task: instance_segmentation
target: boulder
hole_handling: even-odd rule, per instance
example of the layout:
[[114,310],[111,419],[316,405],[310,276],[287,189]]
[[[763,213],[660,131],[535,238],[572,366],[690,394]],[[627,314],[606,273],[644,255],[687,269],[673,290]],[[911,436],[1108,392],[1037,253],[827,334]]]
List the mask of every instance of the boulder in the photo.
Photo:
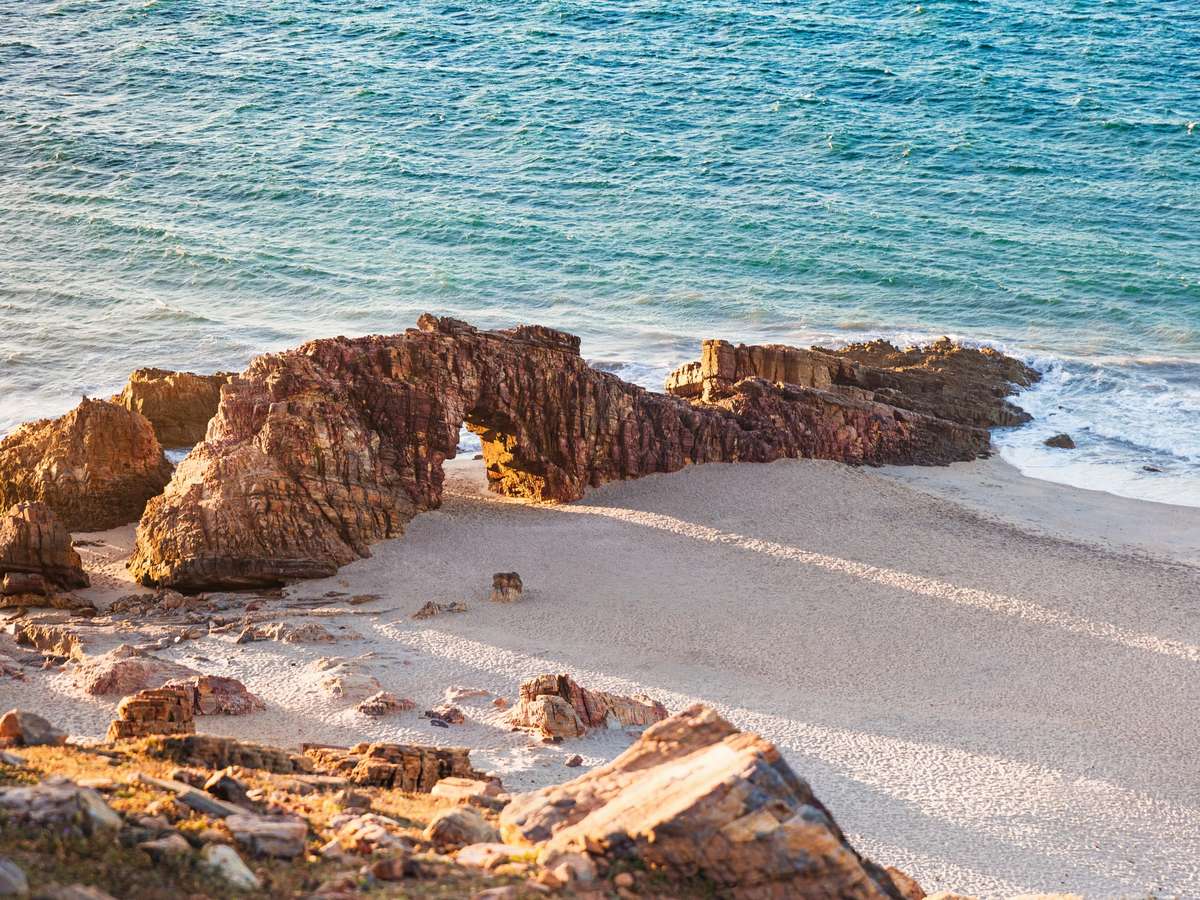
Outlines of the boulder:
[[11,824],[37,829],[54,828],[85,836],[116,833],[122,826],[122,819],[105,802],[97,792],[61,778],[52,778],[32,786],[0,788],[0,815],[6,817]]
[[469,806],[458,806],[437,813],[431,820],[422,836],[440,849],[456,849],[473,844],[492,844],[500,842],[500,835],[496,828],[488,822],[477,809]]
[[363,663],[358,660],[338,657],[322,657],[311,663],[311,668],[320,673],[320,685],[332,698],[360,701],[381,691],[382,686]]
[[194,715],[243,715],[265,709],[266,705],[260,698],[248,691],[242,682],[230,677],[206,675],[200,675],[189,678],[167,682],[163,687],[184,689],[190,694]]
[[195,732],[192,690],[187,687],[177,686],[144,690],[123,698],[117,706],[117,717],[110,724],[106,739],[111,742],[150,735],[190,734]]
[[368,855],[380,850],[408,850],[412,848],[412,842],[404,833],[404,825],[393,819],[370,812],[357,814],[343,813],[330,819],[330,827],[335,831],[332,839],[340,849],[353,853]]
[[884,402],[885,389],[829,390],[749,376],[695,400],[649,392],[589,366],[580,355],[578,337],[534,325],[487,333],[452,319],[423,315],[415,328],[398,335],[315,340],[293,350],[260,356],[222,387],[220,404],[204,440],[181,462],[164,494],[146,506],[129,569],[141,583],[193,590],[279,585],[296,578],[330,577],[340,566],[369,555],[372,542],[400,536],[411,517],[441,504],[444,460],[456,456],[459,427],[465,422],[481,439],[489,487],[495,492],[537,501],[560,502],[579,499],[590,486],[717,461],[767,462],[789,457],[816,457],[854,463],[944,463],[977,458],[990,448],[986,429]]
[[630,697],[582,688],[567,674],[548,674],[537,676],[522,683],[518,702],[509,715],[509,722],[517,727],[537,731],[545,738],[580,737],[592,728],[645,726],[666,718],[669,713],[661,703],[643,695]]
[[261,888],[261,881],[247,866],[234,849],[226,844],[210,843],[201,850],[202,864],[224,879],[230,886],[240,890],[257,890]]
[[0,716],[0,747],[58,746],[66,743],[67,734],[53,726],[47,720],[36,714],[25,710],[13,709]]
[[73,674],[74,681],[86,692],[93,695],[106,695],[115,694],[126,696],[142,690],[159,687],[172,680],[186,679],[200,674],[186,666],[161,659],[148,652],[129,645],[124,644],[102,655],[85,658],[76,668]]
[[9,859],[0,856],[0,897],[24,897],[28,895],[29,889],[28,881],[24,872],[16,863]]
[[523,585],[520,575],[514,571],[505,573],[494,573],[493,578],[493,587],[489,598],[492,602],[509,603],[518,601],[523,591]]
[[431,791],[432,796],[450,800],[456,803],[469,803],[480,799],[498,797],[501,793],[501,788],[497,781],[457,777],[454,776],[440,779]]
[[271,817],[248,815],[231,815],[224,819],[224,823],[229,829],[237,843],[247,849],[252,855],[261,857],[294,858],[304,853],[308,830],[307,823],[301,819],[288,817]]
[[113,402],[142,415],[150,422],[160,445],[169,448],[190,447],[203,440],[209,422],[215,414],[219,405],[221,385],[229,379],[230,373],[202,375],[151,368],[141,368],[133,372],[121,393],[113,398]]
[[149,422],[142,416],[110,402],[85,398],[77,408],[59,419],[34,421],[18,428],[0,442],[0,509],[24,502],[42,502],[54,512],[67,532],[100,531],[139,520],[149,499],[161,493],[171,477],[172,470]]
[[48,505],[38,502],[21,502],[10,507],[0,518],[0,576],[4,576],[0,592],[9,596],[24,593],[48,595],[58,590],[70,590],[89,586],[90,580],[83,570],[80,556],[73,548],[71,537]]
[[499,815],[505,843],[535,846],[543,863],[553,864],[565,854],[580,854],[605,863],[624,862],[679,879],[699,879],[718,895],[739,898],[829,897],[898,900],[902,897],[885,870],[859,856],[805,781],[796,776],[773,745],[754,734],[740,732],[710,709],[697,705],[651,727],[621,756],[566,783],[515,797]]
[[411,699],[401,698],[389,691],[381,691],[360,702],[356,708],[359,712],[372,717],[381,717],[395,713],[414,710],[416,705]]
[[1046,439],[1043,443],[1046,446],[1059,449],[1075,449],[1076,445],[1070,434],[1060,433]]

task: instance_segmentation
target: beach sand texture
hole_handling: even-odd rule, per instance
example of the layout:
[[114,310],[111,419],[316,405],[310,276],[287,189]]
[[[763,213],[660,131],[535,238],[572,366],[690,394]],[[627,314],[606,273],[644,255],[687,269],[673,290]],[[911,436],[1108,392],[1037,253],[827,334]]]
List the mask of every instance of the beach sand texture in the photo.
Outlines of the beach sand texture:
[[[675,711],[698,699],[777,743],[865,855],[914,874],[927,890],[952,889],[987,896],[1068,889],[1091,896],[1200,895],[1200,721],[1199,569],[1185,563],[1200,532],[1200,510],[1176,509],[1170,530],[1141,529],[1135,542],[1106,532],[1102,511],[1152,522],[1158,507],[1109,497],[1022,478],[1031,503],[998,509],[997,516],[1028,524],[1038,504],[1073,511],[1037,534],[933,495],[933,490],[985,509],[988,478],[1010,477],[1001,464],[929,472],[921,489],[906,484],[904,470],[865,470],[807,460],[748,466],[714,464],[599,488],[574,505],[535,507],[485,493],[478,462],[450,462],[444,507],[416,517],[404,538],[375,545],[373,558],[349,565],[333,578],[289,587],[288,598],[318,598],[328,591],[382,595],[369,604],[292,607],[291,621],[317,621],[343,637],[333,644],[232,643],[233,634],[189,641],[161,654],[207,673],[236,676],[268,702],[267,711],[242,718],[202,717],[198,730],[275,743],[380,739],[471,746],[477,766],[497,772],[513,792],[568,779],[563,760],[578,752],[588,767],[613,757],[633,739],[621,730],[547,746],[510,729],[487,697],[462,702],[467,724],[440,730],[419,715],[453,686],[482,688],[513,700],[519,680],[544,671],[568,671],[587,687],[651,694]],[[66,673],[36,673],[23,683],[3,682],[4,705],[35,708],[78,736],[101,737],[115,703],[80,694]],[[354,658],[387,689],[417,701],[417,711],[374,721],[322,690],[312,662],[323,655]],[[90,567],[107,566],[90,593],[101,602],[133,588],[119,579],[132,528],[100,534],[101,546],[81,548]],[[520,571],[527,591],[513,606],[487,602],[492,572]],[[414,622],[410,614],[427,601],[467,601],[470,611]],[[1078,542],[1066,540],[1072,520],[1084,523]]]

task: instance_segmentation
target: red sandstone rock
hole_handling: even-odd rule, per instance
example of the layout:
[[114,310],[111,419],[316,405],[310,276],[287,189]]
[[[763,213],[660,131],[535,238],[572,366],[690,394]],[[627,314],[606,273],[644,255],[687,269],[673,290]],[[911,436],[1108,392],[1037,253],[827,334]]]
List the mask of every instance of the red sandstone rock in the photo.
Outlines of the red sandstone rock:
[[576,856],[607,862],[627,861],[670,877],[701,878],[719,895],[737,898],[860,898],[864,900],[900,900],[901,895],[883,869],[859,856],[806,783],[795,775],[773,745],[754,734],[740,732],[707,708],[699,705],[649,728],[637,742],[615,760],[566,783],[515,797],[500,814],[501,831],[506,843],[534,845],[547,867]]
[[133,371],[121,394],[113,398],[113,402],[142,415],[151,423],[158,440],[163,447],[189,447],[203,440],[208,423],[216,413],[220,399],[220,387],[231,377],[229,372],[206,375],[149,368],[144,368]]
[[164,687],[172,688],[179,687],[189,692],[195,715],[243,715],[267,708],[265,704],[260,698],[248,691],[243,683],[236,679],[230,677],[207,675],[200,675],[191,678],[167,682]]
[[430,792],[440,780],[450,777],[478,780],[484,777],[471,766],[467,748],[444,748],[415,745],[380,743],[367,744],[363,742],[349,749],[332,747],[311,747],[306,750],[307,756],[325,770],[344,775],[355,784],[387,787],[416,792]]
[[194,703],[191,688],[183,686],[167,686],[140,691],[121,700],[117,708],[117,718],[110,723],[107,738],[109,742],[149,735],[166,735],[194,733]]
[[129,645],[122,645],[102,655],[85,658],[74,672],[74,679],[87,693],[95,695],[117,694],[126,696],[142,690],[159,687],[171,680],[188,678],[200,674],[185,666],[161,659]]
[[514,571],[506,573],[494,573],[493,578],[493,587],[489,598],[492,602],[509,603],[518,601],[523,591],[523,584],[520,575]]
[[855,463],[945,463],[986,454],[990,442],[986,430],[875,401],[870,391],[828,390],[751,378],[734,383],[705,404],[647,391],[586,365],[572,335],[534,326],[485,333],[459,321],[424,315],[416,328],[397,335],[314,341],[287,352],[261,356],[225,386],[206,439],[181,463],[165,493],[147,505],[129,568],[139,581],[190,590],[275,585],[291,579],[329,576],[340,566],[369,555],[370,543],[399,535],[414,514],[440,505],[444,460],[455,456],[459,427],[463,422],[480,436],[491,490],[539,501],[578,500],[590,486],[711,461],[767,462],[786,457],[816,457]]
[[33,593],[33,579],[41,580],[42,593],[86,587],[91,583],[84,572],[80,556],[73,548],[70,535],[49,507],[40,502],[23,502],[13,506],[0,517],[0,573],[7,582],[2,589],[5,594]]
[[648,725],[666,718],[670,714],[662,704],[644,696],[627,697],[583,688],[567,675],[546,674],[521,683],[519,701],[510,714],[509,721],[516,726],[537,731],[545,738],[581,737],[590,728]]
[[67,531],[100,531],[138,520],[148,499],[162,492],[172,472],[149,422],[141,415],[106,401],[84,399],[76,409],[59,419],[35,421],[22,426],[0,442],[0,508],[23,502],[43,502],[54,511]]
[[381,691],[363,700],[356,706],[357,710],[365,715],[373,717],[381,717],[395,713],[414,710],[416,706],[415,702],[410,699],[400,697],[388,691]]

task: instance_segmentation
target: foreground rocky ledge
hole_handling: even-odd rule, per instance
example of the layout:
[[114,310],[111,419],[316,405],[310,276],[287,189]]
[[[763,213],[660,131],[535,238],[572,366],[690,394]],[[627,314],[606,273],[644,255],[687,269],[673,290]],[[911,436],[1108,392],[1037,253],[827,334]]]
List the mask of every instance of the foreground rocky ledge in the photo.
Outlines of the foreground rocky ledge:
[[[898,376],[907,393],[889,386],[876,369],[847,356],[845,366],[861,384],[843,385],[827,373],[789,381],[793,367],[759,365],[763,348],[736,349],[731,357],[715,343],[704,347],[716,364],[695,370],[699,391],[681,376],[672,379],[673,396],[650,392],[588,366],[579,354],[579,338],[535,325],[487,333],[455,320],[424,315],[416,328],[397,335],[314,341],[288,352],[261,356],[221,388],[221,403],[202,443],[180,464],[164,494],[150,502],[140,524],[130,570],[141,583],[192,590],[276,585],[291,579],[329,576],[340,566],[369,555],[371,542],[398,536],[414,514],[440,505],[444,461],[455,455],[460,424],[480,435],[491,490],[511,496],[554,502],[580,499],[588,487],[707,462],[768,462],[783,458],[812,457],[858,464],[906,463],[939,464],[976,458],[989,450],[988,425],[1004,417],[987,414],[945,418],[971,402],[930,402],[948,375]],[[1033,375],[996,364],[978,377],[993,401],[1011,390],[1009,380]]]

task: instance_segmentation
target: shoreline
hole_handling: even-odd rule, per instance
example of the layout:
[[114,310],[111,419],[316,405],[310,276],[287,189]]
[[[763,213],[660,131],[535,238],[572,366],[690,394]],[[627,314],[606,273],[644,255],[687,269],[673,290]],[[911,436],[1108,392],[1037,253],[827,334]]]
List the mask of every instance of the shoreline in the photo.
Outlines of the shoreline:
[[[935,489],[968,495],[969,473],[937,468],[921,488],[904,483],[905,473],[806,460],[756,465],[711,464],[604,486],[565,506],[531,505],[485,493],[480,462],[462,457],[448,463],[445,505],[412,520],[404,537],[372,546],[373,557],[350,564],[332,578],[296,584],[264,608],[276,621],[317,622],[339,637],[330,644],[234,643],[215,634],[170,647],[159,655],[207,673],[237,677],[267,702],[267,711],[244,717],[204,717],[198,730],[270,743],[388,741],[469,746],[477,766],[498,773],[513,792],[569,779],[565,758],[579,752],[588,768],[615,757],[634,738],[620,729],[548,746],[512,731],[488,698],[461,702],[466,724],[438,730],[419,716],[453,687],[479,688],[512,700],[520,680],[543,672],[568,672],[588,688],[650,694],[675,712],[698,699],[776,743],[865,855],[912,873],[928,890],[955,889],[983,897],[1067,889],[1089,894],[1200,892],[1200,811],[1192,803],[1200,729],[1178,713],[1200,703],[1200,635],[1186,598],[1200,596],[1195,568],[1028,532],[932,495]],[[117,699],[83,696],[67,673],[36,673],[15,686],[16,702],[42,711],[78,736],[100,737]],[[415,699],[418,711],[372,721],[322,690],[313,662],[329,655],[349,658],[394,693]],[[85,536],[101,544],[80,549],[90,570],[109,560],[90,593],[100,604],[134,590],[120,566],[133,528]],[[492,571],[520,571],[527,593],[512,606],[486,602]],[[427,601],[466,601],[469,611],[415,622],[410,614]],[[334,598],[304,607],[295,601],[332,592],[379,594],[382,599],[356,607]],[[134,642],[157,632],[139,621],[109,640]],[[986,463],[977,469],[981,483],[998,477]]]

